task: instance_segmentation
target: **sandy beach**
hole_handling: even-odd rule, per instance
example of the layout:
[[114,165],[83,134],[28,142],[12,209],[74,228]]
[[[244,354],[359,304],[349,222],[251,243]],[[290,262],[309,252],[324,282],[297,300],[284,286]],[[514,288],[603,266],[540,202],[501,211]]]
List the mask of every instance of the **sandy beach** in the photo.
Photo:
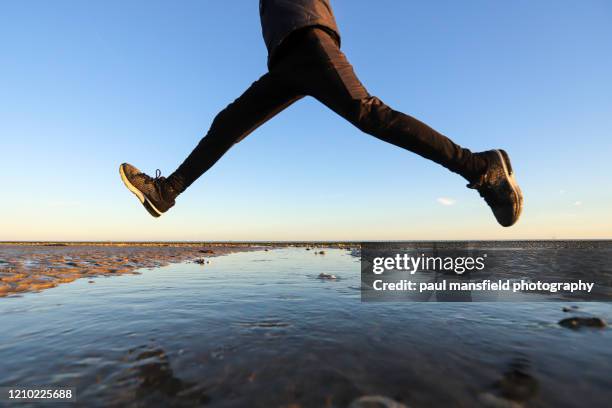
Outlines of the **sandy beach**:
[[169,243],[0,243],[0,297],[26,292],[39,291],[82,278],[90,278],[106,275],[139,274],[138,269],[158,267],[180,262],[193,261],[205,263],[208,258],[242,251],[263,250],[263,246],[252,244]]

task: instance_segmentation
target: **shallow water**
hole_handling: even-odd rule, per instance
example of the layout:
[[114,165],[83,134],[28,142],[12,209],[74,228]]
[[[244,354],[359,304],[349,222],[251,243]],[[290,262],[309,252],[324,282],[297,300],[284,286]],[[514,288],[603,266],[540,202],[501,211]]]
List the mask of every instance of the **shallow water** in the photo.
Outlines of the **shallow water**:
[[[510,397],[518,406],[541,407],[584,406],[607,407],[612,396],[612,330],[569,330],[556,323],[569,315],[561,310],[565,303],[361,303],[359,261],[343,250],[327,250],[325,255],[292,248],[269,251],[239,253],[213,259],[211,264],[176,264],[133,275],[95,278],[93,284],[80,280],[39,293],[0,299],[0,386],[56,385],[76,387],[77,405],[114,406],[186,406],[199,405],[215,407],[344,407],[361,395],[385,395],[413,407],[462,406],[504,406]],[[612,322],[611,303],[580,303],[579,315],[595,315]],[[336,275],[338,280],[319,280],[321,272]]]

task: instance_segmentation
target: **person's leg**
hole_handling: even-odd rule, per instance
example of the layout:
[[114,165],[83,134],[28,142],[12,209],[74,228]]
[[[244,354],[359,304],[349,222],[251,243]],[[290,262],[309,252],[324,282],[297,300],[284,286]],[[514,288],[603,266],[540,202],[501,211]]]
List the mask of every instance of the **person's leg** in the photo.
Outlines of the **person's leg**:
[[233,145],[241,140],[269,119],[302,97],[286,82],[280,74],[268,72],[250,86],[241,96],[229,105],[216,116],[207,134],[174,173],[168,177],[167,181],[177,193],[181,193],[221,158]]
[[330,36],[322,30],[314,29],[309,35],[309,40],[303,51],[304,58],[310,61],[302,65],[307,68],[302,75],[302,92],[311,95],[363,131],[380,139],[413,152],[442,165],[452,171],[472,181],[486,170],[486,160],[463,148],[419,120],[389,107],[376,97],[370,95],[355,74],[351,65]]
[[216,116],[207,134],[177,170],[166,179],[158,174],[153,178],[128,163],[121,164],[119,170],[122,181],[152,216],[159,217],[175,205],[175,198],[215,163],[235,144],[277,113],[301,97],[290,84],[282,71],[267,73],[254,83],[236,100]]
[[459,146],[449,139],[413,117],[391,109],[377,98],[370,95],[359,81],[350,64],[331,36],[318,28],[306,32],[300,43],[300,49],[293,51],[292,55],[296,87],[300,93],[313,96],[363,131],[383,140],[416,153],[435,162],[464,177],[469,181],[468,187],[476,189],[488,204],[499,224],[506,227],[515,224],[519,218],[523,208],[523,196],[515,178],[508,154],[501,149],[475,153]]

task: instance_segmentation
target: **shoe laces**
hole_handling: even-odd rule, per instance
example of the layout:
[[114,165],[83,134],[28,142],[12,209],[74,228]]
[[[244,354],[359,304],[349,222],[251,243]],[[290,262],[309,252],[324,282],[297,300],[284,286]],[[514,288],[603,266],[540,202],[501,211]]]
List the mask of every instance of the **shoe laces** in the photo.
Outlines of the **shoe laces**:
[[480,190],[488,187],[487,178],[487,174],[486,173],[481,176],[481,177],[474,181],[466,185],[467,188],[474,189],[478,190],[480,193]]
[[154,181],[157,182],[165,180],[165,177],[162,177],[160,169],[156,169],[155,174],[155,176]]
[[157,185],[159,182],[164,180],[166,178],[161,176],[161,172],[160,169],[156,169],[155,173],[155,177],[152,177],[147,174],[143,172],[138,173],[137,175],[143,178],[145,183],[151,183]]

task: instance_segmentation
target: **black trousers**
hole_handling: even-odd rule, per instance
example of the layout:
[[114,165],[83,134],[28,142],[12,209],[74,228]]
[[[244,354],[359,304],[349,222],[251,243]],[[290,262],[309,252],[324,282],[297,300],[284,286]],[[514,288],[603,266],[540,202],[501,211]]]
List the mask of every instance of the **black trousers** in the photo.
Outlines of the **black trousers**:
[[183,191],[214,164],[234,145],[268,120],[297,100],[307,95],[312,96],[364,132],[438,163],[471,181],[485,170],[486,164],[482,158],[461,147],[417,119],[392,109],[376,97],[370,95],[355,74],[351,65],[334,40],[328,33],[321,29],[311,28],[293,34],[271,64],[269,72],[256,81],[238,98],[216,116],[207,134],[182,164],[168,180],[179,193]]

